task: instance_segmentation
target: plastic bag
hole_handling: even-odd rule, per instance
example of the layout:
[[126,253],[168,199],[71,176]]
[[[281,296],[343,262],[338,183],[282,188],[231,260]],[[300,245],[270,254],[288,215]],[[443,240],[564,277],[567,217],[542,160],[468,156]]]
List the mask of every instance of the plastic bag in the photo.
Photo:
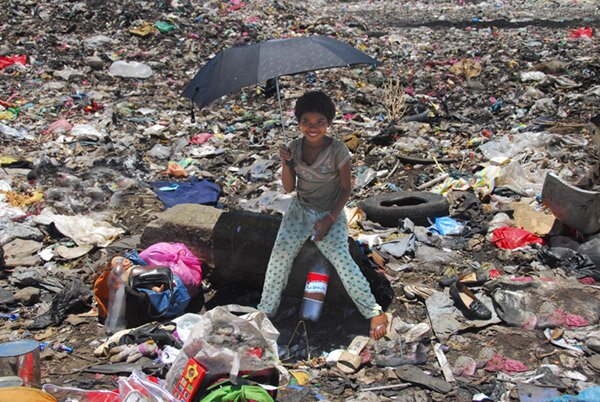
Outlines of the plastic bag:
[[112,63],[109,69],[109,74],[115,76],[125,77],[130,78],[140,78],[142,79],[147,78],[153,75],[153,70],[147,65],[134,61],[129,62],[121,60]]
[[520,153],[529,151],[546,146],[554,137],[554,135],[546,132],[524,132],[513,135],[511,139],[511,137],[507,135],[486,143],[480,146],[479,149],[487,159],[493,159],[501,157],[510,158]]
[[202,279],[202,274],[201,261],[182,243],[157,243],[140,252],[139,256],[150,265],[159,265],[168,266],[181,280],[188,290],[192,298],[198,293]]
[[195,326],[202,320],[202,316],[198,314],[191,313],[187,313],[182,315],[171,320],[177,327],[176,331],[178,337],[184,344],[187,343],[191,336],[194,325]]
[[520,248],[533,243],[544,244],[544,240],[525,230],[526,229],[508,227],[504,226],[493,231],[492,242],[498,247],[504,249],[513,249]]
[[52,384],[43,384],[42,389],[59,400],[67,400],[71,402],[120,402],[121,400],[118,392],[105,390],[87,390],[71,387],[64,387]]
[[[193,358],[207,370],[206,381],[211,381],[211,377],[228,374],[232,383],[236,384],[239,372],[254,372],[269,368],[276,367],[285,379],[289,378],[287,371],[279,362],[277,344],[278,332],[264,313],[252,308],[235,305],[219,306],[201,315],[200,320],[191,330],[191,334],[167,375],[167,382],[170,390],[174,389],[189,359]],[[233,313],[247,313],[239,316]]]
[[452,235],[460,235],[466,225],[450,217],[439,217],[435,219],[434,226],[431,227],[432,231],[436,232],[443,236]]
[[[183,284],[181,280],[177,275],[172,275],[176,285],[175,286],[172,293],[167,291],[157,292],[150,289],[140,288],[137,290],[147,294],[150,302],[157,311],[161,312],[166,310],[164,317],[166,318],[179,316],[184,313],[185,309],[189,303],[191,298],[186,287]],[[171,301],[171,297],[175,297],[172,303]]]
[[590,26],[586,28],[579,28],[571,30],[569,36],[570,39],[578,39],[580,38],[591,39],[593,35],[593,30]]
[[[166,384],[161,379],[156,379],[156,383],[140,371],[134,370],[128,378],[120,378],[118,382],[119,386],[120,401],[130,401],[142,400],[148,402],[177,402],[177,399],[170,393],[166,389]],[[139,399],[132,398],[135,394],[140,395]]]
[[600,400],[600,386],[592,386],[582,391],[577,395],[562,395],[562,396],[550,399],[549,402],[571,402],[592,401],[596,401]]
[[496,179],[495,183],[496,187],[505,187],[519,194],[532,197],[541,194],[546,173],[543,169],[538,169],[534,172],[529,171],[516,161],[513,161],[501,170],[499,175]]
[[0,56],[0,70],[1,70],[11,65],[16,64],[26,65],[27,57],[26,55],[16,55],[14,56]]
[[368,167],[363,166],[358,168],[357,169],[357,175],[354,181],[354,189],[361,189],[365,187],[375,179],[377,175],[376,171]]
[[229,402],[227,401],[244,402],[252,401],[261,402],[274,402],[273,398],[265,390],[259,386],[251,385],[225,385],[213,391],[201,400],[201,402]]

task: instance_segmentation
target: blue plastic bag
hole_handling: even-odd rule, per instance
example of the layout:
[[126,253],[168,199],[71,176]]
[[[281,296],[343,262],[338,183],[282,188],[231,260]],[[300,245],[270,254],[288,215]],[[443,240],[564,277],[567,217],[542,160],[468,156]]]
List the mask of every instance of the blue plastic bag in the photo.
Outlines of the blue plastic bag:
[[431,229],[434,232],[438,233],[443,236],[452,235],[459,235],[464,228],[465,224],[458,221],[450,217],[437,217]]
[[582,391],[577,395],[564,395],[560,397],[550,399],[549,402],[585,402],[600,401],[600,386],[593,386]]
[[173,294],[174,300],[171,306],[169,307],[171,300],[171,293],[168,289],[162,292],[157,292],[144,288],[137,288],[138,291],[146,293],[150,300],[150,302],[156,310],[156,311],[161,312],[168,308],[167,312],[162,316],[166,318],[179,316],[183,314],[191,299],[191,297],[186,287],[177,275],[173,274],[173,278],[175,282],[175,286],[173,289]]
[[149,264],[143,260],[139,255],[137,249],[135,249],[135,248],[128,251],[123,254],[123,257],[129,260],[135,265],[147,266]]

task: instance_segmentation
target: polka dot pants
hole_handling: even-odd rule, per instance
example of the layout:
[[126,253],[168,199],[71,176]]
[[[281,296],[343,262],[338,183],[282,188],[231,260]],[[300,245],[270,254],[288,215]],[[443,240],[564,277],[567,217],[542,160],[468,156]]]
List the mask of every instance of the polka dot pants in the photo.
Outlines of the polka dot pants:
[[[304,207],[295,198],[283,218],[270,258],[268,265],[260,303],[257,308],[270,316],[275,315],[279,306],[281,294],[287,283],[292,266],[294,260],[306,240],[311,236],[314,223],[327,214],[327,211],[321,212]],[[382,313],[382,309],[377,303],[372,293],[368,282],[349,253],[347,219],[343,212],[342,212],[323,239],[315,243],[325,258],[329,260],[336,270],[346,290],[363,316],[369,319]]]

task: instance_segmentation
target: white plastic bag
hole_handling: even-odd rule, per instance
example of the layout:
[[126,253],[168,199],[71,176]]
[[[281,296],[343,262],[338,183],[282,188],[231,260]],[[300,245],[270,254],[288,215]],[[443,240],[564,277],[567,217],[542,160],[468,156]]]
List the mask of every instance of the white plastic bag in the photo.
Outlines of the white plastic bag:
[[[173,390],[183,371],[189,359],[193,358],[207,369],[207,376],[228,373],[231,381],[236,384],[238,373],[242,371],[258,371],[274,367],[278,369],[283,378],[289,379],[287,371],[279,362],[278,352],[276,343],[279,333],[264,313],[253,308],[236,305],[229,305],[216,307],[202,315],[200,320],[191,330],[191,334],[167,375],[167,382],[170,390]],[[238,316],[234,313],[244,313]]]
[[546,170],[537,169],[535,172],[525,169],[522,165],[515,161],[513,161],[502,169],[495,182],[496,187],[505,187],[522,195],[532,197],[541,194],[546,173]]
[[145,374],[140,371],[134,370],[128,378],[120,377],[118,383],[120,400],[124,402],[134,401],[157,402],[176,402],[178,401],[171,393],[167,391],[165,382],[161,380],[157,383],[150,381]]
[[129,62],[120,60],[113,62],[109,69],[109,74],[114,76],[118,76],[130,78],[147,78],[153,75],[153,71],[149,66],[142,63],[137,62],[133,61]]
[[549,144],[554,137],[553,134],[545,132],[523,132],[514,135],[511,137],[507,135],[486,143],[482,144],[479,148],[485,157],[489,160],[501,157],[507,158],[511,158],[520,153],[530,151],[534,149],[544,147]]

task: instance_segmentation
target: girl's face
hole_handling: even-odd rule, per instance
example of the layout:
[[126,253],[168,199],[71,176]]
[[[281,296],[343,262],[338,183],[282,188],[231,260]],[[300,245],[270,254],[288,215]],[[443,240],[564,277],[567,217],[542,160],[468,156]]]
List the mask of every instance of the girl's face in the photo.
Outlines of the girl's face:
[[299,126],[300,130],[306,140],[313,144],[320,144],[324,138],[330,125],[330,123],[323,114],[315,112],[306,112],[300,117]]

